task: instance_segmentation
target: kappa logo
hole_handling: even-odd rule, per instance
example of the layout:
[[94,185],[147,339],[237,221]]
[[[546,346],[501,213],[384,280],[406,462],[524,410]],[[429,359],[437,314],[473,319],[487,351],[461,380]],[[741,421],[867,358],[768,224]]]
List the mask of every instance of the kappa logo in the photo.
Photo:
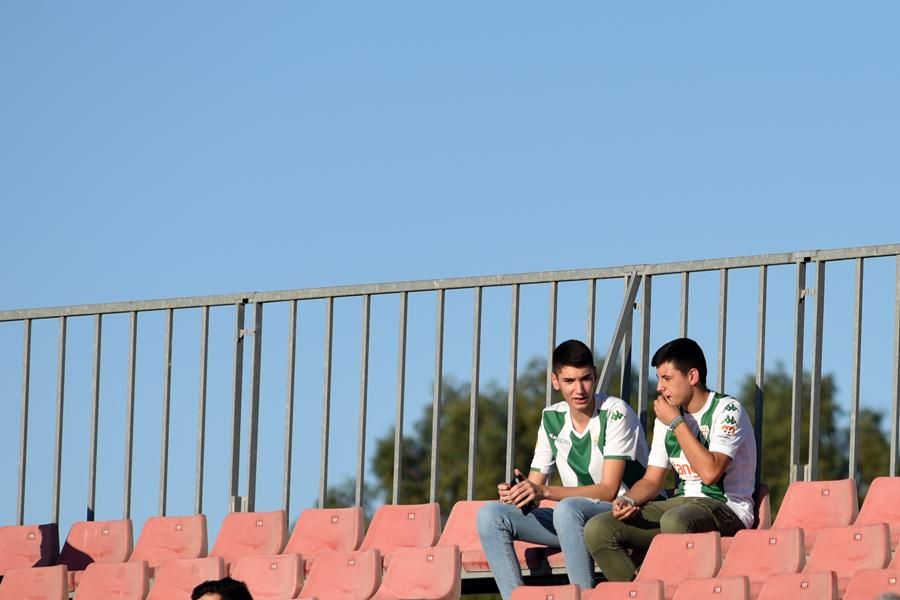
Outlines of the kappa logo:
[[610,419],[614,421],[620,420],[624,418],[624,413],[620,411],[617,410],[610,415]]
[[730,416],[728,416],[724,419],[724,423],[728,425],[735,425],[738,423],[737,422],[734,417]]
[[740,409],[739,408],[736,403],[732,402],[731,402],[725,406],[724,410],[730,412],[736,411]]

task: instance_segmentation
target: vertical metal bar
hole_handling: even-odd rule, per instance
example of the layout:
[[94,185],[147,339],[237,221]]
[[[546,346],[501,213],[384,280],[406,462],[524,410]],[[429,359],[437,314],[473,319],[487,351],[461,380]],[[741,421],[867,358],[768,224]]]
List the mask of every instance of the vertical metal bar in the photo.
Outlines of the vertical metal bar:
[[169,434],[171,390],[172,349],[173,327],[173,309],[169,308],[166,312],[165,330],[163,387],[160,462],[159,515],[166,516],[166,506],[168,474]]
[[848,478],[856,480],[858,465],[858,451],[859,447],[858,432],[859,399],[860,383],[860,365],[862,330],[863,287],[864,269],[864,263],[862,258],[856,259],[854,308],[853,319],[853,338],[851,372],[851,404],[849,418],[850,433],[848,462],[849,466]]
[[763,416],[764,406],[763,408],[765,377],[765,342],[767,295],[767,266],[760,266],[758,290],[757,323],[756,366],[756,386],[754,402],[755,425],[754,429],[757,452],[756,481],[761,481],[761,477],[763,426],[764,420]]
[[235,318],[233,383],[232,425],[231,468],[229,489],[230,493],[230,511],[240,510],[239,494],[240,472],[240,451],[242,404],[243,374],[244,336],[245,302],[235,304]]
[[548,331],[546,368],[545,391],[545,406],[550,406],[553,400],[553,390],[551,381],[552,371],[552,355],[555,347],[557,323],[558,285],[557,280],[550,283],[549,300]]
[[400,500],[400,487],[402,463],[403,441],[403,427],[405,380],[407,325],[408,292],[404,291],[400,295],[399,318],[398,361],[397,377],[395,429],[392,495],[392,504],[398,504]]
[[136,352],[138,315],[136,311],[131,311],[130,316],[126,400],[125,447],[124,473],[123,484],[124,488],[123,499],[123,518],[131,518],[131,505],[133,470],[133,452],[135,392],[136,379]]
[[607,393],[612,376],[616,354],[619,350],[627,328],[629,328],[633,315],[633,306],[643,277],[633,272],[627,279],[626,295],[623,301],[601,372],[599,376],[596,388],[596,392]]
[[801,430],[803,370],[803,354],[805,303],[806,293],[805,285],[806,281],[806,262],[797,262],[795,321],[795,339],[793,363],[792,406],[791,412],[790,469],[791,482],[797,481],[802,475],[800,468],[800,440]]
[[333,317],[334,297],[329,297],[326,302],[325,317],[324,361],[323,378],[323,402],[320,456],[319,499],[319,507],[325,507],[327,492],[328,455],[330,421],[330,412],[332,377],[332,355]]
[[367,406],[368,373],[369,363],[369,342],[370,308],[371,296],[367,293],[363,298],[363,312],[362,317],[360,377],[359,418],[357,446],[356,501],[356,506],[362,506],[364,499],[365,465],[365,453]]
[[[631,404],[632,347],[633,327],[633,321],[634,299],[628,305],[628,318],[623,322],[624,326],[621,348],[621,358],[620,371],[621,375],[620,384],[620,397],[626,402]],[[630,283],[633,279],[635,275],[629,275],[624,278],[625,297],[629,297],[629,291]]]
[[647,429],[647,413],[649,402],[650,341],[651,317],[652,277],[648,275],[644,278],[642,290],[642,298],[640,307],[641,313],[641,348],[639,374],[638,407],[638,417],[645,430]]
[[63,427],[65,385],[65,374],[67,327],[67,317],[63,316],[59,318],[58,339],[57,372],[55,438],[54,452],[52,506],[51,514],[52,522],[59,522],[61,470],[62,456]]
[[290,300],[289,305],[287,378],[286,389],[285,411],[284,452],[283,497],[282,504],[286,514],[290,514],[290,497],[292,462],[292,452],[294,409],[296,355],[297,320],[297,300]]
[[93,521],[95,517],[96,501],[97,459],[100,386],[101,351],[102,331],[102,314],[97,314],[95,320],[93,355],[93,370],[91,404],[90,431],[88,476],[88,493],[86,517],[86,521]]
[[687,337],[688,333],[689,292],[690,275],[688,271],[681,274],[681,298],[680,321],[680,337]]
[[251,356],[251,376],[248,437],[247,460],[248,475],[247,510],[251,512],[255,510],[255,503],[258,457],[259,415],[261,368],[261,356],[263,333],[263,324],[264,304],[257,301],[254,305],[253,349]]
[[595,331],[596,309],[596,291],[597,279],[588,280],[587,318],[586,333],[586,344],[591,350],[595,354]]
[[478,431],[478,400],[480,373],[480,352],[482,309],[482,287],[474,287],[473,314],[472,361],[470,396],[469,425],[469,438],[467,476],[467,500],[473,500],[475,494],[476,462]]
[[718,360],[717,387],[721,393],[725,393],[726,386],[725,381],[726,346],[727,324],[728,286],[728,269],[720,269],[719,309],[718,334]]
[[516,404],[515,405],[516,393],[518,349],[519,309],[520,285],[515,283],[512,287],[511,316],[510,341],[510,351],[508,373],[507,425],[507,436],[505,470],[507,480],[512,476],[514,464]]
[[812,367],[810,393],[810,405],[808,471],[808,480],[815,480],[818,476],[819,425],[821,398],[821,375],[824,301],[825,291],[825,261],[816,261],[816,283],[814,305],[812,352]]
[[30,386],[32,319],[24,319],[23,324],[23,351],[21,401],[19,448],[17,514],[17,525],[24,525],[27,448]]
[[195,484],[195,514],[203,514],[203,495],[205,448],[205,429],[208,371],[208,343],[209,321],[209,306],[203,306],[201,313],[199,372],[198,414],[197,427],[198,431],[197,438]]
[[896,256],[895,310],[895,321],[893,357],[894,367],[892,410],[890,426],[890,448],[889,475],[893,477],[897,475],[898,436],[900,436],[898,418],[900,418],[900,256]]
[[443,342],[444,332],[444,314],[445,290],[441,289],[437,291],[435,350],[435,365],[432,414],[432,430],[430,484],[429,496],[431,502],[436,502],[440,450],[439,445],[439,429],[442,392]]

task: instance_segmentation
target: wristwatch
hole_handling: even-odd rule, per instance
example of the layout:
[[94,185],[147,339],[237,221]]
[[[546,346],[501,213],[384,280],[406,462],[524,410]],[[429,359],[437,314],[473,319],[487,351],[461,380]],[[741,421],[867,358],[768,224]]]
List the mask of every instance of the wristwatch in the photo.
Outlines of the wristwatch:
[[630,507],[636,507],[637,503],[630,497],[626,495],[622,495],[617,498],[620,500],[624,503],[628,505]]

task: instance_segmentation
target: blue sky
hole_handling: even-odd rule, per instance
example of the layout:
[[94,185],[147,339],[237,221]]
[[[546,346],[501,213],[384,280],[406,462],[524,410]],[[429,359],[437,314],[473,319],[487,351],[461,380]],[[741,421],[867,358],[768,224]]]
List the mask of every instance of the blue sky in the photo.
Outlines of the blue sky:
[[[900,39],[896,34],[900,6],[895,2],[650,3],[390,2],[77,2],[28,1],[0,4],[0,189],[5,227],[1,243],[2,309],[331,285],[605,266],[894,243],[900,182]],[[427,333],[415,343],[429,349]],[[421,388],[431,374],[423,367]]]

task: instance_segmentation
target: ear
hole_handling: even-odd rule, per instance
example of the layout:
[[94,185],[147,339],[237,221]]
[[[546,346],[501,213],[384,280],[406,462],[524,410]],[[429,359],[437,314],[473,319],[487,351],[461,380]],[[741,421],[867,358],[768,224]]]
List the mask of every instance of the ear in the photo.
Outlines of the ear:
[[698,369],[694,368],[691,368],[688,373],[689,383],[693,386],[697,386],[700,380],[699,373]]
[[552,386],[555,391],[560,391],[560,386],[558,378],[556,372],[552,372],[551,375],[551,382]]

